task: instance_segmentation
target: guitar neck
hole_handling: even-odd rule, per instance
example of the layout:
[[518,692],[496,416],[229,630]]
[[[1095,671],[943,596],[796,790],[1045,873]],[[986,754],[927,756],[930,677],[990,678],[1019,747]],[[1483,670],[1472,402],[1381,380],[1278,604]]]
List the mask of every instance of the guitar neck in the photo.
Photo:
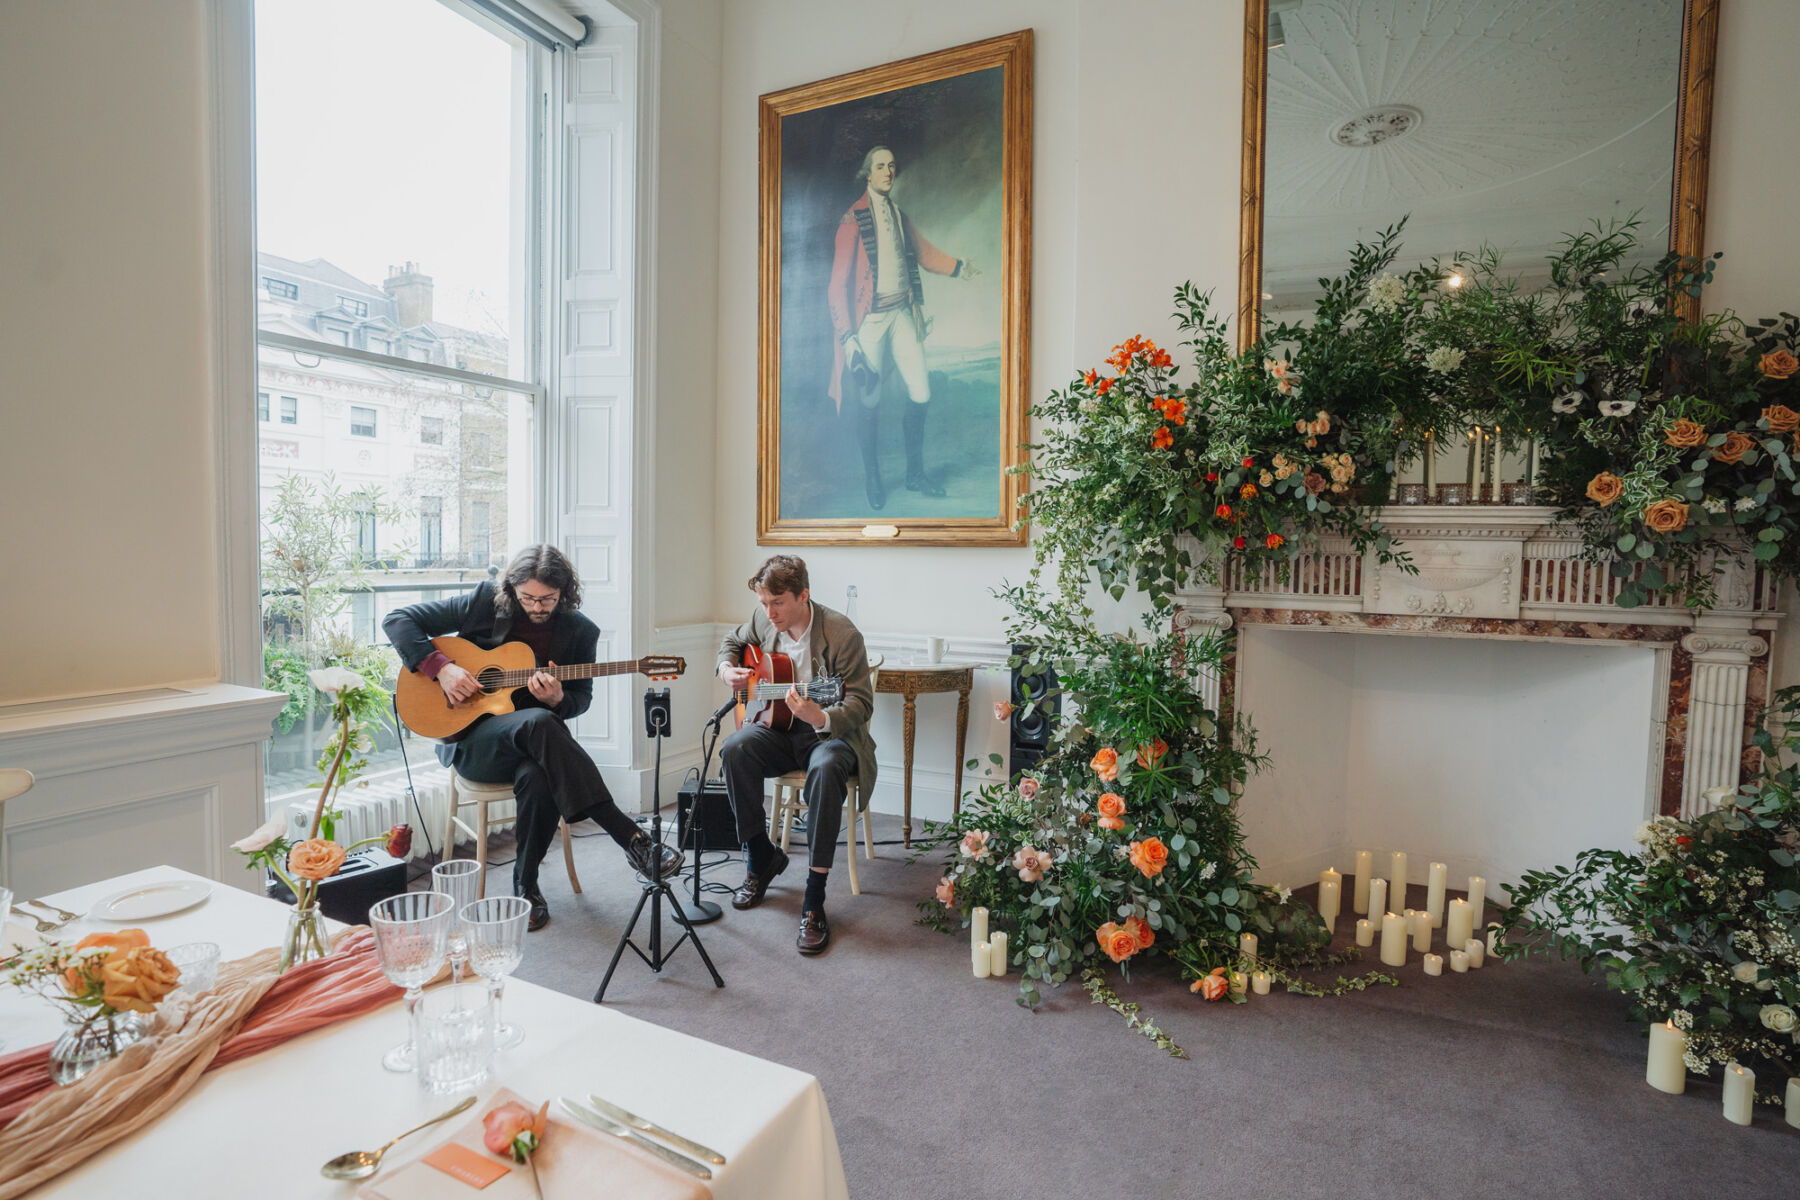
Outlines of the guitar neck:
[[561,665],[525,670],[501,672],[495,687],[524,687],[533,676],[541,671],[550,674],[559,680],[583,679],[604,676],[635,674],[639,665],[637,659],[615,662]]

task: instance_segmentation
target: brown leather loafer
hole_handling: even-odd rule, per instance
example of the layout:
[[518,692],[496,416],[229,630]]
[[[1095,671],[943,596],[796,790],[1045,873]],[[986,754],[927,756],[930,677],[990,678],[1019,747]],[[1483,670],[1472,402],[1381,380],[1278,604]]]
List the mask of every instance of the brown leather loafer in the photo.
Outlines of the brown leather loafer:
[[760,874],[754,871],[747,872],[744,880],[734,892],[732,898],[733,907],[740,910],[747,910],[760,904],[772,879],[782,873],[789,864],[789,856],[777,847],[765,873]]
[[796,945],[800,954],[809,956],[821,954],[830,942],[830,930],[828,921],[823,911],[809,911],[803,913]]

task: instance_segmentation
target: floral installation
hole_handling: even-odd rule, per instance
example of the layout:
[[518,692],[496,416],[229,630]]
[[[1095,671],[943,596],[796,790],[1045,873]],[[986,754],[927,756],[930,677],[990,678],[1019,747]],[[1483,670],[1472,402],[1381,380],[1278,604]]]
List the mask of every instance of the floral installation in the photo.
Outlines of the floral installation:
[[180,971],[161,950],[154,947],[143,928],[91,933],[72,945],[49,940],[22,951],[6,963],[6,981],[19,988],[35,991],[62,1009],[70,1023],[92,1031],[115,1047],[122,1034],[115,1021],[124,1014],[149,1014],[180,983]]
[[1800,687],[1780,691],[1753,743],[1764,753],[1763,774],[1739,790],[1723,789],[1715,809],[1688,820],[1660,816],[1639,829],[1639,852],[1590,849],[1579,854],[1573,867],[1526,873],[1501,915],[1505,958],[1536,952],[1577,958],[1585,971],[1600,971],[1608,987],[1630,996],[1632,1017],[1649,1022],[1671,1021],[1688,1035],[1687,1067],[1703,1075],[1716,1064],[1738,1061],[1757,1073],[1759,1100],[1778,1105],[1786,1079],[1800,1073],[1800,789],[1800,767],[1780,764],[1800,750]]

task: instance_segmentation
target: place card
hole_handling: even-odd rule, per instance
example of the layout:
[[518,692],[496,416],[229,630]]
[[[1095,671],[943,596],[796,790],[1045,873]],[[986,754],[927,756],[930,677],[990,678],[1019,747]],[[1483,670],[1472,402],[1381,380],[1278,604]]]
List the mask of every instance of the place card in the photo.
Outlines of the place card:
[[482,1189],[510,1172],[507,1164],[490,1157],[486,1158],[469,1147],[450,1141],[423,1158],[423,1162],[478,1190]]

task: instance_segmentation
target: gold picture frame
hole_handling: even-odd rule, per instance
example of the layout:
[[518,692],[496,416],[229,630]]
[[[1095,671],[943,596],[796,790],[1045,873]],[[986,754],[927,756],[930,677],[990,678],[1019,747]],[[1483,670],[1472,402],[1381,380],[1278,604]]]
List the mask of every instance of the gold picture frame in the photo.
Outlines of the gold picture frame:
[[1023,545],[1029,537],[1019,505],[1028,418],[1033,35],[1025,30],[764,95],[759,104],[758,538],[762,545]]

